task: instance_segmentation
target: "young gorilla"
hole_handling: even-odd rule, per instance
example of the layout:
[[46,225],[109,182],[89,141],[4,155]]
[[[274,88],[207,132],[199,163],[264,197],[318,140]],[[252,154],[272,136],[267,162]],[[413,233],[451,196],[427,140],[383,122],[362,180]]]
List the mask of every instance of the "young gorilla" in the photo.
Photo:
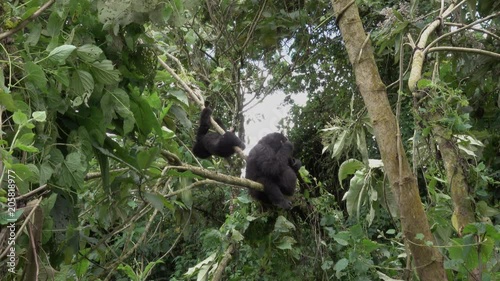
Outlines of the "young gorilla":
[[254,148],[250,152],[247,159],[246,174],[246,178],[256,181],[264,185],[264,190],[263,192],[250,189],[250,195],[265,205],[272,204],[284,209],[289,209],[293,206],[290,201],[284,196],[292,196],[295,190],[298,170],[301,166],[300,160],[292,158],[293,145],[283,134],[277,133],[271,133],[262,138]]
[[245,149],[245,144],[231,131],[227,131],[220,119],[216,119],[216,121],[223,130],[226,131],[224,135],[220,135],[219,133],[209,132],[211,125],[210,119],[212,112],[208,102],[206,102],[205,107],[202,111],[200,117],[200,121],[195,143],[192,150],[195,156],[205,159],[213,155],[224,157],[230,157],[234,152],[233,146],[239,146],[242,150]]

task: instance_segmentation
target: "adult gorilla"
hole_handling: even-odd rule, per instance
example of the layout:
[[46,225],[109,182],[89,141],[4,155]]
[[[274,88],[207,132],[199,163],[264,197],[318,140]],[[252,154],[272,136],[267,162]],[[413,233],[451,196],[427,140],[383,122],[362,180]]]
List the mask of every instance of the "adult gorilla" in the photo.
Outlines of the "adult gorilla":
[[297,179],[297,174],[301,164],[300,160],[292,158],[293,149],[293,145],[282,133],[271,133],[262,138],[254,148],[250,152],[247,159],[246,174],[246,178],[259,182],[264,185],[264,191],[250,190],[251,196],[266,205],[272,204],[284,209],[289,209],[293,206],[286,196],[292,196],[295,190]]

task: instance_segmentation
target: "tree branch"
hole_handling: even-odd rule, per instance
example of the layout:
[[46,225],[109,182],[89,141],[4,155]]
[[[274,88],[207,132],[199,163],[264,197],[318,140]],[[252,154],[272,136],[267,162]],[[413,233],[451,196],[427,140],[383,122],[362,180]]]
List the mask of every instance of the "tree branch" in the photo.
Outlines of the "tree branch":
[[[167,65],[159,56],[157,58],[162,67],[168,71],[172,76],[181,86],[187,93],[190,98],[198,104],[201,109],[205,108],[204,107],[204,102],[202,99],[202,94],[198,92],[193,91],[175,72],[172,68]],[[211,124],[220,135],[224,134],[225,132],[215,121],[211,116]],[[234,151],[238,153],[242,159],[246,159],[246,156],[240,148],[235,146],[233,147]],[[166,55],[170,57],[172,56]],[[196,90],[199,91],[199,89]]]
[[50,0],[42,6],[29,17],[28,18],[24,20],[15,27],[5,32],[0,34],[0,40],[1,40],[10,36],[23,28],[34,19],[38,17],[39,15],[53,4],[54,4],[55,0]]
[[412,63],[411,64],[412,66],[408,81],[408,85],[411,92],[415,94],[416,90],[417,82],[420,80],[422,71],[425,54],[424,50],[430,35],[441,25],[441,21],[452,13],[456,7],[459,7],[465,0],[456,5],[455,6],[456,1],[452,1],[449,6],[438,18],[428,25],[422,33],[419,40],[416,45]]
[[428,53],[432,52],[445,51],[458,52],[475,53],[484,55],[492,57],[498,59],[500,59],[500,54],[498,53],[478,49],[461,47],[435,47],[428,49]]
[[167,168],[183,171],[190,171],[194,174],[220,182],[236,186],[249,188],[258,190],[263,191],[264,189],[262,184],[247,179],[230,176],[216,172],[216,171],[213,172],[205,169],[189,165],[184,165],[180,166],[171,166]]

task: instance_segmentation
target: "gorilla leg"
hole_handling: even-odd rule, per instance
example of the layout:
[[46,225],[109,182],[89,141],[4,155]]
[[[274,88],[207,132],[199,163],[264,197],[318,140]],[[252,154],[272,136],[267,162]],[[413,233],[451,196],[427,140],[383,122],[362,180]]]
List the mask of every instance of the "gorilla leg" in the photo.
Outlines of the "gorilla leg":
[[292,196],[294,194],[296,186],[297,178],[297,176],[295,172],[292,168],[288,167],[287,167],[281,175],[279,181],[280,185],[280,189],[282,193],[288,196]]
[[[290,209],[292,206],[291,202],[284,196],[279,186],[273,181],[267,178],[263,177],[256,180],[258,182],[264,185],[264,192],[257,192],[252,190],[252,196],[253,196],[260,201],[266,203],[271,203],[274,205],[284,209]],[[262,200],[266,198],[268,200]]]

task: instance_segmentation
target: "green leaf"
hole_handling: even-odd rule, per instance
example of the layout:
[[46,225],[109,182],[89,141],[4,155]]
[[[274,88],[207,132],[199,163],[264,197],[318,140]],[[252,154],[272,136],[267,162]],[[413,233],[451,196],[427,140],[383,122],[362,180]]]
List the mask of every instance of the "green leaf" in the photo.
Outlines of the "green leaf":
[[178,100],[187,106],[189,106],[189,101],[187,96],[185,92],[183,91],[177,90],[175,91],[169,92],[169,95],[173,96]]
[[288,236],[286,236],[282,238],[276,246],[278,249],[285,250],[292,250],[292,244],[293,246],[296,242],[297,241],[293,238]]
[[283,216],[279,216],[275,224],[274,231],[279,232],[285,233],[295,229],[295,226]]
[[60,67],[54,72],[53,73],[53,77],[60,83],[66,87],[69,87],[70,83],[69,74],[69,68],[67,67]]
[[102,49],[95,45],[91,44],[85,44],[85,45],[78,47],[76,51],[77,56],[83,60],[89,62],[93,62],[99,59],[103,54],[103,53]]
[[46,32],[48,36],[53,37],[57,37],[60,33],[62,29],[64,23],[64,19],[58,14],[57,9],[50,14],[47,24],[46,30],[43,31]]
[[355,173],[355,176],[351,180],[349,189],[343,196],[342,200],[346,201],[346,207],[347,211],[350,216],[359,216],[358,209],[364,201],[365,195],[362,191],[364,187],[364,177],[365,173],[360,171],[359,171]]
[[38,152],[38,149],[32,145],[35,134],[31,133],[26,133],[24,134],[16,140],[16,142],[14,146],[15,147],[27,152]]
[[235,229],[232,229],[232,233],[231,238],[232,241],[240,242],[244,240],[244,236],[239,231]]
[[152,164],[159,154],[159,149],[158,147],[154,147],[144,151],[140,151],[137,155],[137,160],[138,164],[141,169],[146,169]]
[[348,240],[349,242],[350,233],[346,231],[342,231],[334,235],[333,238],[338,244],[344,246],[348,246],[349,244]]
[[133,113],[137,126],[139,130],[143,136],[147,136],[154,129],[158,135],[162,135],[162,130],[156,116],[153,111],[151,107],[146,100],[142,97],[134,93],[131,93],[130,98],[132,101],[130,105],[130,108]]
[[32,113],[32,116],[35,121],[40,122],[45,122],[46,120],[46,112],[44,111],[36,111]]
[[417,83],[417,88],[420,89],[424,89],[432,85],[432,81],[427,79],[420,79]]
[[349,140],[351,135],[349,131],[345,130],[343,131],[342,131],[336,141],[333,145],[332,152],[332,158],[335,158],[341,155],[341,154],[344,150],[344,147],[348,138]]
[[341,184],[342,189],[342,181],[350,175],[354,174],[357,170],[362,170],[365,166],[362,162],[356,159],[351,159],[344,161],[341,165],[338,174],[339,181]]
[[20,111],[16,111],[13,115],[13,119],[14,123],[20,125],[24,125],[28,122],[28,118],[27,117],[24,113]]
[[336,271],[336,277],[340,279],[341,278],[343,274],[341,272],[345,269],[346,269],[349,263],[348,259],[344,258],[338,260],[333,269]]
[[27,73],[27,81],[29,81],[38,88],[45,89],[47,84],[47,79],[44,72],[42,67],[30,61],[25,64],[25,69]]
[[33,22],[29,25],[33,26],[30,29],[29,33],[28,33],[25,42],[24,40],[24,45],[26,48],[27,50],[28,46],[36,46],[39,41],[42,29],[42,25],[40,22],[36,22],[36,23]]
[[121,264],[118,266],[118,270],[122,270],[131,280],[139,280],[139,277],[135,272],[130,265],[127,265]]
[[424,234],[420,233],[417,233],[415,236],[415,237],[417,240],[421,240],[425,239],[425,238]]
[[476,210],[481,216],[486,217],[492,217],[498,215],[500,212],[498,209],[487,206],[489,205],[484,201],[480,201],[477,203]]
[[35,174],[31,168],[29,166],[33,164],[28,165],[22,164],[12,164],[9,168],[13,170],[15,173],[18,179],[22,181],[25,181],[34,176]]
[[173,205],[163,196],[159,194],[146,192],[144,194],[144,198],[147,202],[151,203],[154,208],[158,210],[162,213],[164,213],[165,206],[166,207],[167,207],[171,210],[173,209]]
[[120,81],[120,77],[119,76],[120,72],[114,68],[113,63],[109,60],[104,60],[100,62],[95,62],[90,65],[91,67],[91,71],[97,81],[106,85],[113,84]]
[[[6,109],[12,112],[14,112],[17,108],[15,105],[13,98],[12,100],[12,95],[9,94],[3,91],[4,90],[0,88],[0,104],[4,106],[5,106]],[[2,78],[1,76],[0,79]]]
[[46,184],[51,177],[54,172],[54,171],[50,164],[46,162],[40,166],[40,176],[39,180],[41,185]]
[[76,48],[76,46],[70,45],[62,45],[52,50],[49,54],[47,58],[48,59],[59,64],[60,65],[64,64],[66,59],[69,57]]
[[73,72],[70,83],[70,89],[76,97],[73,103],[73,106],[78,106],[84,102],[87,102],[94,89],[94,81],[91,74],[86,71],[81,70],[77,70]]
[[122,89],[117,88],[110,92],[106,92],[103,96],[101,100],[101,108],[104,114],[104,120],[107,124],[117,117],[116,114],[123,118],[123,133],[126,134],[132,131],[136,122],[132,112],[130,109],[130,102],[128,94]]

